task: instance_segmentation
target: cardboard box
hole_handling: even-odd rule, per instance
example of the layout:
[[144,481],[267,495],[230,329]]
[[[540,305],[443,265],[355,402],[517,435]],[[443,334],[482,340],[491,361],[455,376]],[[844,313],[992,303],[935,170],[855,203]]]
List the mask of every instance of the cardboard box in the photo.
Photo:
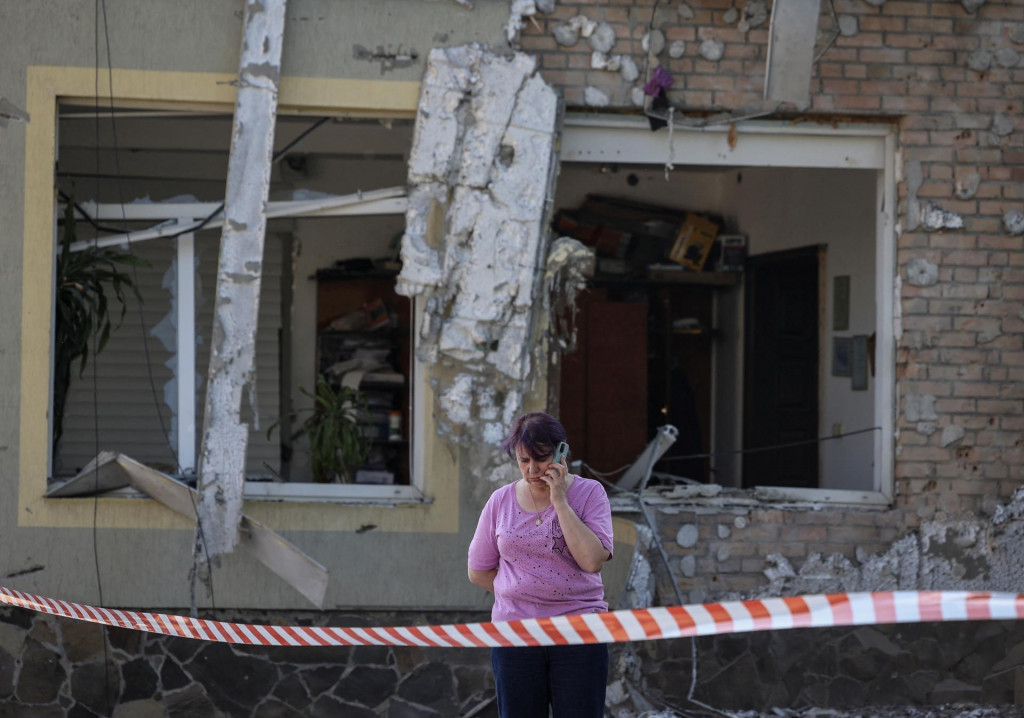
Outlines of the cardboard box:
[[718,232],[718,226],[712,222],[698,215],[690,213],[686,217],[680,229],[669,255],[669,259],[693,271],[701,271],[704,266],[713,245]]

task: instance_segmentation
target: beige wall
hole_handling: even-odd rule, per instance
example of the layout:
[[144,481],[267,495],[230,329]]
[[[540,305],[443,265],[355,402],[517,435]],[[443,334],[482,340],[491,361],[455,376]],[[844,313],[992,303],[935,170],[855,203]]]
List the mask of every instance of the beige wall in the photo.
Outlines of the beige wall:
[[[92,603],[98,599],[92,540],[94,535],[105,604],[112,606],[187,607],[193,531],[189,523],[150,501],[130,499],[45,500],[49,346],[53,163],[56,98],[93,95],[92,3],[43,3],[6,18],[0,29],[0,88],[7,99],[32,113],[32,122],[1,129],[0,173],[5,189],[0,205],[5,230],[0,239],[0,305],[5,307],[0,323],[0,482],[10,498],[0,510],[0,535],[4,536],[0,575],[15,574],[30,565],[43,567],[23,578],[4,581],[14,588]],[[464,556],[480,500],[469,487],[476,480],[448,447],[434,444],[426,448],[426,505],[397,508],[327,504],[249,503],[246,511],[276,529],[331,570],[327,606],[482,606],[486,598],[465,581]],[[414,112],[426,49],[438,43],[497,42],[507,8],[499,3],[480,3],[472,14],[455,4],[353,3],[290,2],[280,103],[283,110],[409,117]],[[110,11],[114,96],[135,101],[193,107],[231,108],[240,24],[234,5],[144,3]],[[213,572],[217,606],[305,609],[309,605],[294,591],[249,558],[230,556]],[[381,73],[380,67],[353,59],[353,45],[396,43],[416,47],[420,59],[410,68]]]

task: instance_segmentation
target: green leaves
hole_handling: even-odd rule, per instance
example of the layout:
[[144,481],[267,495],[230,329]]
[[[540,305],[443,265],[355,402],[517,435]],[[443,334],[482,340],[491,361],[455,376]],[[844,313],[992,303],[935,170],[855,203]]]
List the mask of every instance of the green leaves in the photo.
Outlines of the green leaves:
[[[315,481],[329,481],[335,475],[341,482],[350,482],[355,471],[368,459],[370,447],[364,433],[369,424],[365,417],[369,414],[366,396],[354,388],[342,386],[335,390],[323,375],[318,375],[316,393],[312,393],[300,386],[300,391],[314,400],[314,406],[300,428],[291,438],[307,435],[312,455],[312,468]],[[268,428],[267,435],[269,439],[277,423]]]
[[[53,439],[54,451],[62,433],[64,409],[71,378],[71,366],[79,360],[79,377],[84,373],[91,352],[90,341],[95,341],[95,353],[99,353],[106,347],[112,331],[118,327],[125,316],[127,291],[131,290],[141,303],[142,298],[130,275],[119,268],[127,266],[149,266],[148,262],[127,252],[112,249],[91,248],[72,253],[71,246],[76,240],[76,222],[73,202],[67,201],[63,225],[64,231],[56,268],[54,415]],[[110,317],[108,290],[120,304],[120,312],[115,324]]]

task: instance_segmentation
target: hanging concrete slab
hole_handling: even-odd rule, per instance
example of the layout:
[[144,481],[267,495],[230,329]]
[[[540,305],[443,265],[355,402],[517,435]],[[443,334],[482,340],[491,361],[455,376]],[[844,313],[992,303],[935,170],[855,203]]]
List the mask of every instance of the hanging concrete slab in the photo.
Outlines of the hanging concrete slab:
[[423,298],[424,313],[418,340],[418,358],[433,366],[439,431],[453,438],[493,438],[515,417],[535,365],[543,360],[536,331],[546,307],[540,296],[548,247],[547,230],[562,109],[556,92],[539,76],[536,59],[524,54],[498,55],[476,45],[432,49],[423,80],[408,171],[410,189],[402,249],[403,268],[397,282],[398,294]]
[[249,426],[240,420],[243,395],[255,396],[255,348],[266,222],[265,206],[269,194],[285,17],[286,0],[246,0],[239,77],[232,132],[219,263],[199,466],[199,514],[204,533],[196,536],[196,556],[202,559],[232,552],[240,540],[239,529],[241,522]]

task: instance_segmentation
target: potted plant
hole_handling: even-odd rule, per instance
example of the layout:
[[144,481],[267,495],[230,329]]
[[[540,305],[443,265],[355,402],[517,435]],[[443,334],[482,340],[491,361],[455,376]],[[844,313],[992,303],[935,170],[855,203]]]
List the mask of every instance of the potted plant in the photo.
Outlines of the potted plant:
[[[79,360],[79,378],[83,373],[91,353],[99,354],[106,346],[112,330],[119,326],[126,313],[125,292],[130,288],[141,303],[142,298],[130,275],[120,269],[118,265],[149,266],[147,262],[130,253],[112,249],[92,247],[73,253],[70,248],[77,238],[74,202],[68,197],[64,215],[62,240],[56,266],[55,325],[52,449],[55,455],[63,429],[63,419],[71,378],[72,365]],[[108,287],[120,304],[120,313],[115,325],[111,319],[107,293]],[[90,341],[96,342],[90,350]]]
[[[318,482],[338,481],[344,483],[353,481],[356,470],[365,463],[369,455],[370,445],[366,438],[368,407],[366,397],[356,389],[343,386],[335,389],[323,375],[318,375],[316,392],[312,393],[300,386],[300,391],[314,400],[314,405],[311,409],[299,410],[311,412],[301,426],[290,438],[294,439],[304,435],[308,437],[312,459],[313,479]],[[276,427],[276,423],[268,429],[268,440]]]

